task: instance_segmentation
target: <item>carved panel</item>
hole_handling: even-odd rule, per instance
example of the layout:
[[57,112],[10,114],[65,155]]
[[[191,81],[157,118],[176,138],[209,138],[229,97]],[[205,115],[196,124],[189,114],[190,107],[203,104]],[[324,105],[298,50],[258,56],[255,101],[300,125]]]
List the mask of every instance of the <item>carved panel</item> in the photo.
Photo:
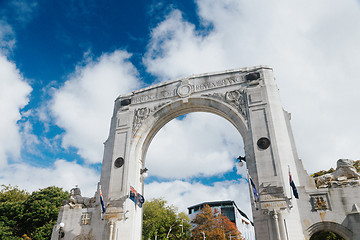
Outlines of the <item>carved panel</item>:
[[313,211],[326,210],[330,210],[330,207],[328,198],[327,194],[313,194],[315,195],[310,195],[310,200],[313,210]]
[[238,90],[235,90],[226,92],[225,94],[220,93],[206,94],[201,95],[204,96],[212,98],[215,98],[225,102],[235,107],[242,115],[245,119],[247,118],[246,105],[246,94],[244,90],[242,89]]
[[91,223],[91,217],[92,213],[87,212],[83,212],[81,216],[81,225],[90,225]]
[[157,105],[151,109],[147,107],[139,108],[136,109],[134,113],[134,117],[133,124],[132,132],[133,136],[134,136],[142,124],[144,120],[148,118],[150,115],[152,113],[156,111],[165,105],[169,103],[169,101],[168,101]]
[[150,110],[148,107],[142,107],[144,108],[139,108],[135,110],[134,116],[133,127],[133,135],[135,134],[140,127],[143,121],[149,116],[151,111]]
[[183,97],[181,98],[187,97],[191,95],[193,91],[193,86],[191,84],[185,83],[186,84],[181,84],[177,89],[177,93],[179,97]]

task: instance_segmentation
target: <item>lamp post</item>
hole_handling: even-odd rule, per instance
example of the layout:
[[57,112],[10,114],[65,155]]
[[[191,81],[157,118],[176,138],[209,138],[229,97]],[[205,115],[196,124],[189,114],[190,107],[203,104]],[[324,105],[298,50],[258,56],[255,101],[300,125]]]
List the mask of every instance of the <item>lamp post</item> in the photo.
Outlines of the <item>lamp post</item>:
[[246,163],[246,157],[244,156],[245,157],[240,156],[236,159],[239,160],[239,166],[242,167],[243,167],[244,163],[245,161]]
[[59,231],[58,238],[59,240],[63,238],[64,238],[65,234],[65,233],[63,229],[65,225],[62,221],[59,225]]
[[144,178],[145,178],[149,175],[147,173],[148,169],[146,168],[142,168],[144,169],[140,169],[140,175]]

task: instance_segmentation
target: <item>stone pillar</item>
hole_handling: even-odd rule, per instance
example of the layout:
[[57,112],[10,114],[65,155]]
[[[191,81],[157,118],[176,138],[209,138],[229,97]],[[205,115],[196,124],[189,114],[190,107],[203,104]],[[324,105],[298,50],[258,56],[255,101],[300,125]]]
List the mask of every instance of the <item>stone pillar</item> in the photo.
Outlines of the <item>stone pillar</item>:
[[280,236],[280,231],[279,227],[278,214],[276,210],[273,210],[271,213],[272,219],[273,219],[274,235],[274,240],[282,240]]
[[281,238],[281,239],[288,240],[286,227],[284,221],[284,212],[280,210],[278,213],[278,219],[279,227]]

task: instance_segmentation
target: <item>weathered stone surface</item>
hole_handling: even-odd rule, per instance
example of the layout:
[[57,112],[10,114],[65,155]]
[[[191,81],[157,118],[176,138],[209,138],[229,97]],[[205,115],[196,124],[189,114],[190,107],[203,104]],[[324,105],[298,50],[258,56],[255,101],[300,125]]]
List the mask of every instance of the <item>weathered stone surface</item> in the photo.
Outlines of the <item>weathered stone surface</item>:
[[315,178],[315,181],[318,188],[339,187],[346,185],[356,186],[360,186],[360,175],[356,170],[354,166],[354,161],[349,159],[339,159],[337,162],[337,167],[335,171],[336,172],[326,174]]
[[[63,239],[132,240],[141,240],[141,231],[142,209],[128,198],[131,186],[142,195],[144,182],[140,170],[145,168],[146,152],[153,137],[169,121],[183,114],[200,111],[216,114],[223,117],[233,124],[243,137],[248,170],[258,188],[260,200],[252,205],[256,236],[260,240],[300,240],[309,239],[311,235],[320,230],[328,230],[335,231],[346,239],[360,239],[360,218],[358,209],[360,192],[357,182],[359,178],[353,171],[348,160],[341,160],[334,175],[324,177],[320,182],[324,188],[316,188],[314,180],[308,176],[297,154],[290,124],[290,115],[282,109],[278,88],[275,83],[272,68],[264,66],[237,69],[214,73],[201,74],[162,83],[119,96],[116,100],[108,138],[105,145],[100,183],[107,211],[103,215],[97,190],[94,203],[92,199],[86,199],[74,193],[72,199],[60,209],[58,220],[53,232],[52,239],[58,239],[59,228],[61,221],[66,225],[61,229],[65,234]],[[289,183],[289,168],[299,193],[300,199],[294,199]]]

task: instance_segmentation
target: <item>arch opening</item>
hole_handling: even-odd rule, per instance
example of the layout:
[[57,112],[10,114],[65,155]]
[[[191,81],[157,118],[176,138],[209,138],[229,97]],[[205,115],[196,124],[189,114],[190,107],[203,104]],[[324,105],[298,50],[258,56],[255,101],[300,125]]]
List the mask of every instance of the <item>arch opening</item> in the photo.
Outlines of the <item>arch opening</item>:
[[[170,189],[170,183],[175,184],[179,191],[179,199],[184,199],[181,195],[185,196],[189,194],[193,200],[188,202],[187,206],[182,207],[182,209],[201,202],[217,200],[237,200],[235,199],[229,199],[232,194],[233,198],[246,199],[249,203],[249,198],[248,187],[246,181],[246,167],[239,167],[236,161],[237,156],[244,156],[244,146],[241,136],[231,124],[223,118],[210,113],[197,113],[186,114],[180,119],[176,118],[166,124],[156,135],[150,145],[145,161],[145,165],[149,170],[149,177],[145,179],[146,187],[150,184],[154,185],[160,182],[167,182],[166,186]],[[206,195],[194,197],[196,187],[210,193],[206,199]],[[224,189],[226,195],[217,197],[211,192],[222,192],[215,189]],[[249,206],[245,211],[248,215],[252,214]],[[242,190],[234,191],[238,186]],[[241,194],[234,194],[237,192],[241,192]]]
[[[213,113],[193,112],[173,119],[164,125],[156,134],[153,138],[150,144],[144,160],[149,175],[145,180],[145,187],[144,194],[145,198],[149,200],[160,197],[168,201],[168,203],[178,207],[180,212],[187,212],[188,207],[207,202],[229,201],[234,201],[237,207],[247,215],[252,222],[252,216],[248,184],[246,180],[246,166],[239,167],[236,158],[239,156],[245,156],[242,137],[237,130],[228,120]],[[249,236],[254,233],[245,233]],[[239,225],[240,220],[237,220]]]
[[308,235],[309,237],[310,235],[310,240],[326,239],[333,240],[352,240],[353,238],[353,234],[351,230],[340,224],[333,222],[323,221],[325,222],[319,222],[314,224],[307,229]]
[[149,126],[141,131],[140,131],[136,146],[137,149],[141,149],[141,155],[140,157],[144,162],[147,151],[152,140],[156,134],[162,127],[173,119],[186,114],[197,112],[203,112],[212,113],[217,115],[227,120],[235,127],[242,137],[245,143],[247,140],[248,135],[247,128],[247,123],[244,117],[239,116],[238,111],[231,106],[217,100],[208,98],[190,98],[185,105],[181,100],[166,105],[153,114],[153,116],[149,117],[144,125]]
[[343,237],[336,233],[332,231],[327,231],[323,230],[315,233],[311,236],[310,240],[346,240]]

